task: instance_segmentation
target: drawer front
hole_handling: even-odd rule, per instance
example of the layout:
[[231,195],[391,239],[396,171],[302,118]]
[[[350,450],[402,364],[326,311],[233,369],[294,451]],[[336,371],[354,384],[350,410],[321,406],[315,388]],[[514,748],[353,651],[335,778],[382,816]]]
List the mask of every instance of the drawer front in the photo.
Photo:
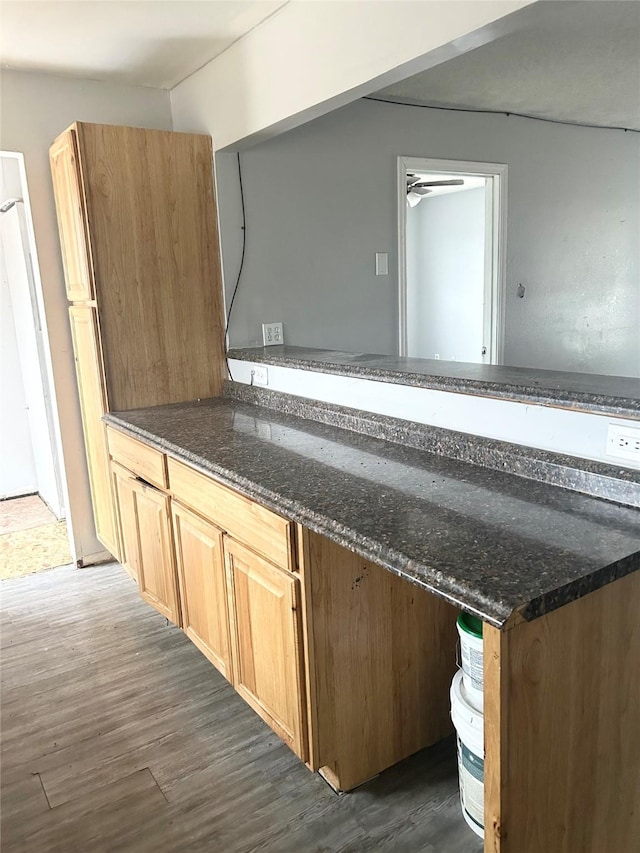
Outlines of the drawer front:
[[107,426],[108,443],[110,454],[115,461],[123,466],[140,478],[162,489],[166,489],[168,485],[165,454],[129,436]]
[[278,566],[291,571],[295,570],[293,543],[293,525],[276,514],[188,466],[169,458],[167,462],[170,488],[174,497]]

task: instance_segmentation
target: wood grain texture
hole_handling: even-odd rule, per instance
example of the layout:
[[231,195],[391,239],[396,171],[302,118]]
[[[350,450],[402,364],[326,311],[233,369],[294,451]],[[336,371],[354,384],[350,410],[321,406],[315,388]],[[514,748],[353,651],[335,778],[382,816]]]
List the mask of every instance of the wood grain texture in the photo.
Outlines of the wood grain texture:
[[[301,611],[303,666],[305,685],[307,732],[307,764],[312,771],[318,771],[322,765],[319,758],[319,730],[316,714],[319,702],[317,688],[314,635],[313,628],[313,609],[311,599],[311,570],[310,539],[308,529],[296,523],[296,551],[298,558],[302,608]],[[337,785],[331,785],[337,790]]]
[[134,488],[135,478],[131,472],[112,461],[111,466],[112,483],[117,525],[120,560],[122,566],[137,583],[138,577],[138,534],[136,510],[136,501]]
[[317,774],[312,774],[252,710],[184,635],[139,599],[136,587],[118,565],[80,569],[64,568],[2,583],[1,701],[2,705],[1,846],[6,853],[116,850],[155,853],[348,853],[479,853],[482,845],[462,820],[458,798],[455,748],[451,738],[414,756],[349,795],[337,797]]
[[109,465],[109,455],[104,423],[100,420],[108,407],[103,381],[103,369],[95,309],[77,305],[69,309],[77,378],[87,458],[90,487],[97,537],[112,554],[118,554],[118,543],[115,510]]
[[135,502],[135,514],[137,529],[137,571],[139,590],[142,598],[175,625],[181,624],[176,567],[170,516],[170,500],[167,495],[138,480],[133,480],[132,489]]
[[71,127],[57,138],[50,150],[50,161],[60,240],[67,297],[71,302],[92,300],[94,292],[89,240],[86,228],[86,215],[80,177],[80,171],[77,154],[76,130]]
[[78,123],[76,127],[86,202],[87,223],[92,248],[96,293],[105,358],[105,369],[112,410],[122,410],[220,395],[224,372],[224,324],[219,250],[214,195],[211,139],[205,136],[123,127]]
[[485,695],[500,695],[498,714],[493,703],[485,711],[486,760],[485,824],[499,828],[498,838],[486,835],[485,851],[507,853],[616,853],[640,848],[640,621],[638,614],[640,575],[638,571],[532,622],[522,623],[498,636],[494,628],[488,631],[485,676]]
[[449,686],[456,668],[456,609],[319,535],[305,530],[301,572],[304,579],[308,613],[309,644],[313,646],[315,710],[311,722],[316,764],[327,767],[343,791],[350,789],[418,750],[447,736],[452,730],[449,713]]
[[503,642],[505,635],[499,630],[487,624],[483,624],[483,641],[484,695],[483,699],[485,752],[484,776],[485,812],[485,853],[503,853],[502,845],[506,815],[506,805],[505,790],[507,782],[507,761],[508,735],[505,697],[508,696],[509,684],[506,667],[503,669]]
[[285,519],[248,498],[220,484],[211,478],[176,460],[168,458],[167,462],[171,493],[178,501],[194,510],[281,568],[293,570],[295,565],[293,538],[294,534],[293,525]]
[[219,529],[172,500],[172,516],[180,595],[183,630],[200,650],[229,681],[233,680],[229,629],[228,604],[222,533]]
[[119,431],[107,426],[106,430],[110,456],[118,463],[129,470],[136,476],[162,489],[167,489],[168,481],[166,469],[166,458],[164,454],[145,443],[137,440]]
[[234,685],[238,692],[304,762],[307,753],[304,709],[305,705],[302,669],[302,643],[300,617],[300,591],[298,578],[274,566],[232,539],[225,537],[225,551],[233,657]]

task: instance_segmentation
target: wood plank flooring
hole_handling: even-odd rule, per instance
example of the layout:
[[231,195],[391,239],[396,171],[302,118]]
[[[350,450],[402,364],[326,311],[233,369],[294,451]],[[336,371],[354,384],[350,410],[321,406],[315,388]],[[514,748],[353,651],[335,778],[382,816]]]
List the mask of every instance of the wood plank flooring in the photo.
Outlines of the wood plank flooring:
[[2,729],[1,801],[3,853],[85,853],[97,851],[248,853],[257,850],[269,853],[481,853],[482,844],[462,820],[458,799],[454,746],[451,739],[408,759],[350,794],[338,797],[319,776],[310,772],[240,698],[184,635],[140,600],[135,585],[117,564],[81,570],[66,566],[41,574],[2,582]]

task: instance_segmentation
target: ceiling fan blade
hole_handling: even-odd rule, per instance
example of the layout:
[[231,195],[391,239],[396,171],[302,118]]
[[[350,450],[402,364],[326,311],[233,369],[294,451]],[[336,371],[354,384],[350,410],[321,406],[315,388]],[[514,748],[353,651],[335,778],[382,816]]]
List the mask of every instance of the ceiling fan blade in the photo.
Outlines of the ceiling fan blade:
[[464,179],[450,179],[452,180],[430,181],[419,181],[411,185],[415,188],[429,187],[448,186],[457,186],[464,185]]

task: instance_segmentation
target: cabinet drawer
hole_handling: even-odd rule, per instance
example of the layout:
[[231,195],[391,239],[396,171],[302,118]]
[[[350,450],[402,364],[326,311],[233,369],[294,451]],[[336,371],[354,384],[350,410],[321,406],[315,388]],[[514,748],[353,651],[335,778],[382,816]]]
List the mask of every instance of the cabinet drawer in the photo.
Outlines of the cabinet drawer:
[[132,472],[138,477],[160,488],[166,489],[168,485],[166,469],[166,458],[163,453],[125,434],[111,428],[107,427],[108,442],[110,454],[114,460]]
[[293,571],[295,567],[292,524],[266,508],[222,485],[188,466],[169,458],[167,462],[170,488],[174,497],[206,518],[280,567]]

